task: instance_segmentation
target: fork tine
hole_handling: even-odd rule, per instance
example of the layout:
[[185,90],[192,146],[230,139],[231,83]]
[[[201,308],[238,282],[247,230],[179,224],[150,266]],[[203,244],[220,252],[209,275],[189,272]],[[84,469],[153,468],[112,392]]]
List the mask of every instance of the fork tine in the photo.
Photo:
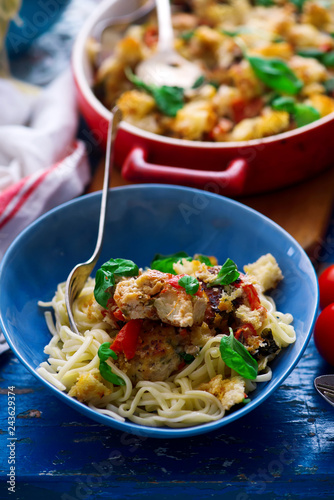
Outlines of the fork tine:
[[317,386],[319,390],[325,392],[325,390],[328,394],[332,394],[334,397],[334,388],[326,384],[318,384],[318,386]]

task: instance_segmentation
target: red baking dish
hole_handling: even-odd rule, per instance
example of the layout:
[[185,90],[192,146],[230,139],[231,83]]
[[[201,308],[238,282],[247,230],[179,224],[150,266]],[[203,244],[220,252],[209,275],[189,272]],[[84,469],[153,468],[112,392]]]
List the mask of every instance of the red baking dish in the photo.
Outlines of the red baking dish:
[[[273,190],[297,183],[318,173],[330,166],[334,161],[334,113],[331,114],[307,126],[292,131],[258,140],[220,143],[200,142],[169,138],[148,132],[122,121],[115,143],[115,161],[125,179],[134,182],[155,182],[190,186],[204,189],[230,196],[259,193]],[[73,52],[73,69],[80,110],[92,132],[97,144],[105,147],[107,129],[110,113],[94,95],[90,87],[93,79],[92,70],[86,52],[86,41],[99,21],[108,17],[123,15],[138,7],[138,1],[104,0],[96,9],[83,27],[76,41]]]

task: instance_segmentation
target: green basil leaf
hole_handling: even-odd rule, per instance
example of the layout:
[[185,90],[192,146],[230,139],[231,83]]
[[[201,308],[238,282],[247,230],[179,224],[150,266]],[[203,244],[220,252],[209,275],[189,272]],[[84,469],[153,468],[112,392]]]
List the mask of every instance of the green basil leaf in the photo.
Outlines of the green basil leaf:
[[330,51],[330,52],[325,52],[321,59],[321,62],[327,67],[334,67],[334,51]]
[[259,31],[253,28],[243,26],[239,28],[236,28],[238,29],[232,31],[230,30],[224,30],[226,29],[221,30],[222,34],[232,37],[236,37],[243,34],[254,34],[259,33]]
[[186,31],[180,34],[179,37],[185,41],[189,41],[194,35],[195,31],[193,30],[189,31]]
[[180,355],[179,356],[186,362],[184,363],[190,364],[193,360],[194,362],[195,357],[193,355],[185,353],[186,352],[182,352],[178,354]]
[[151,269],[155,269],[160,271],[164,273],[177,274],[173,268],[173,264],[180,261],[184,258],[189,261],[193,259],[185,252],[181,251],[174,254],[168,255],[156,254],[153,259],[150,265]]
[[274,1],[272,0],[255,0],[255,4],[259,6],[269,7],[275,5]]
[[290,0],[290,2],[294,4],[299,10],[300,11],[304,10],[303,9],[304,3],[308,0]]
[[306,49],[301,49],[297,51],[297,54],[300,56],[308,58],[312,58],[321,59],[325,53],[324,51],[316,48],[304,48]]
[[207,256],[200,254],[199,255],[195,255],[197,256],[193,258],[201,262],[210,267],[212,267],[213,266],[208,256]]
[[215,280],[206,286],[211,287],[217,285],[227,285],[232,283],[238,279],[240,275],[240,273],[238,272],[236,264],[230,259],[228,258],[223,265],[220,270]]
[[246,56],[256,76],[269,87],[281,93],[291,94],[293,95],[298,93],[303,88],[303,83],[287,65],[284,61],[276,58],[264,58],[256,56]]
[[297,103],[293,98],[289,97],[278,97],[272,101],[271,105],[274,109],[288,112],[293,115],[294,120],[296,121],[297,127],[304,126],[317,120],[320,118],[320,114],[314,107],[301,103]]
[[110,349],[111,344],[110,342],[106,342],[102,344],[98,350],[98,356],[101,361],[105,361],[110,357],[111,357],[115,360],[119,359],[118,358],[117,355],[114,351]]
[[125,259],[118,258],[116,259],[111,259],[104,265],[108,266],[110,262],[115,267],[114,274],[117,276],[137,276],[139,273],[139,269],[138,267],[133,261]]
[[132,73],[130,69],[126,69],[125,73],[127,77],[133,84],[151,94],[155,101],[157,106],[160,111],[168,116],[175,117],[178,110],[184,106],[184,89],[178,87],[166,86],[164,85],[160,87],[153,85],[149,85],[139,79],[136,75]]
[[196,294],[199,288],[199,284],[198,279],[192,276],[185,275],[178,280],[178,284],[184,288],[187,294],[192,295]]
[[101,268],[96,271],[95,281],[94,294],[95,299],[102,307],[107,308],[108,301],[111,296],[110,289],[114,286],[115,282],[114,274],[110,272],[104,270]]
[[184,90],[179,87],[164,86],[158,87],[153,87],[152,85],[150,92],[155,100],[159,110],[166,115],[171,117],[175,117],[179,109],[183,108],[184,104]]
[[150,93],[151,89],[151,87],[152,86],[148,85],[139,78],[132,72],[130,68],[126,68],[125,71],[125,73],[127,77],[135,86],[144,90]]
[[334,51],[326,52],[322,50],[314,48],[311,48],[307,49],[302,49],[297,52],[299,56],[314,58],[318,60],[324,65],[327,67],[333,67],[334,65]]
[[245,347],[234,337],[232,329],[230,329],[230,336],[223,336],[220,343],[220,352],[222,359],[226,365],[237,372],[238,374],[247,379],[253,380],[256,378],[258,371],[258,365],[255,359],[251,355]]
[[205,81],[205,77],[206,76],[202,75],[198,77],[194,83],[191,88],[194,89],[196,89],[203,85],[203,84]]
[[216,89],[218,90],[219,86],[220,88],[220,83],[216,81],[212,80],[207,83],[212,86]]
[[320,119],[320,113],[314,107],[307,105],[299,103],[296,103],[295,106],[294,112],[294,116],[297,126],[297,127],[301,127]]
[[139,268],[133,261],[125,259],[118,258],[116,259],[111,259],[102,265],[100,269],[97,270],[95,280],[94,295],[95,299],[102,307],[107,308],[108,299],[112,296],[111,290],[115,283],[115,276],[137,276],[139,272]]
[[282,96],[280,97],[276,97],[271,103],[272,108],[276,110],[282,111],[286,111],[290,113],[294,113],[295,107],[295,99],[291,97],[286,96]]
[[323,83],[324,86],[327,94],[333,93],[334,91],[334,78],[331,78],[329,79]]
[[107,361],[100,361],[100,365],[99,368],[101,376],[106,380],[114,384],[115,385],[120,385],[118,386],[126,385],[124,380],[117,375],[112,372],[111,367],[105,362]]

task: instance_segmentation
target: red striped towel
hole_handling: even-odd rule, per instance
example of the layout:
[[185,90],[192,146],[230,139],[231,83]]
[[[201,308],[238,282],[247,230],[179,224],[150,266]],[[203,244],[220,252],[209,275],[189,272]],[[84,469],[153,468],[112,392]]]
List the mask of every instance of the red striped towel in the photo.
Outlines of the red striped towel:
[[[32,97],[12,87],[11,82],[0,79],[0,89],[1,99],[4,105],[4,112],[0,118],[0,260],[10,244],[19,233],[38,217],[56,206],[82,194],[90,178],[90,170],[86,156],[85,146],[83,142],[75,140],[77,124],[77,111],[71,74],[67,73],[47,89]],[[31,117],[28,124],[23,123],[27,116]],[[20,108],[23,112],[20,119]]]
[[85,145],[81,142],[75,142],[72,152],[61,161],[47,169],[41,169],[0,193],[0,260],[11,242],[21,231],[40,216],[56,206],[69,200],[81,194],[89,180],[90,173],[85,155]]

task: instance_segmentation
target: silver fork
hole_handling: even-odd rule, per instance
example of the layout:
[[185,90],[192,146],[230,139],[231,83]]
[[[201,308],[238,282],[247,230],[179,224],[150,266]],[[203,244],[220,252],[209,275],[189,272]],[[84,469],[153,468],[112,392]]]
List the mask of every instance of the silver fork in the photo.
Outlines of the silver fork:
[[113,150],[114,142],[118,126],[122,118],[121,111],[115,106],[111,112],[111,117],[109,122],[108,131],[106,152],[104,176],[101,203],[97,241],[95,249],[90,259],[83,263],[79,263],[73,268],[68,277],[66,283],[65,298],[65,302],[71,329],[77,334],[81,334],[78,330],[74,318],[72,309],[73,303],[80,293],[97,262],[102,248],[105,225],[107,202],[108,198],[110,173],[113,163]]
[[333,406],[334,406],[334,375],[323,375],[318,377],[314,380],[314,384],[316,389],[321,396],[329,403]]

